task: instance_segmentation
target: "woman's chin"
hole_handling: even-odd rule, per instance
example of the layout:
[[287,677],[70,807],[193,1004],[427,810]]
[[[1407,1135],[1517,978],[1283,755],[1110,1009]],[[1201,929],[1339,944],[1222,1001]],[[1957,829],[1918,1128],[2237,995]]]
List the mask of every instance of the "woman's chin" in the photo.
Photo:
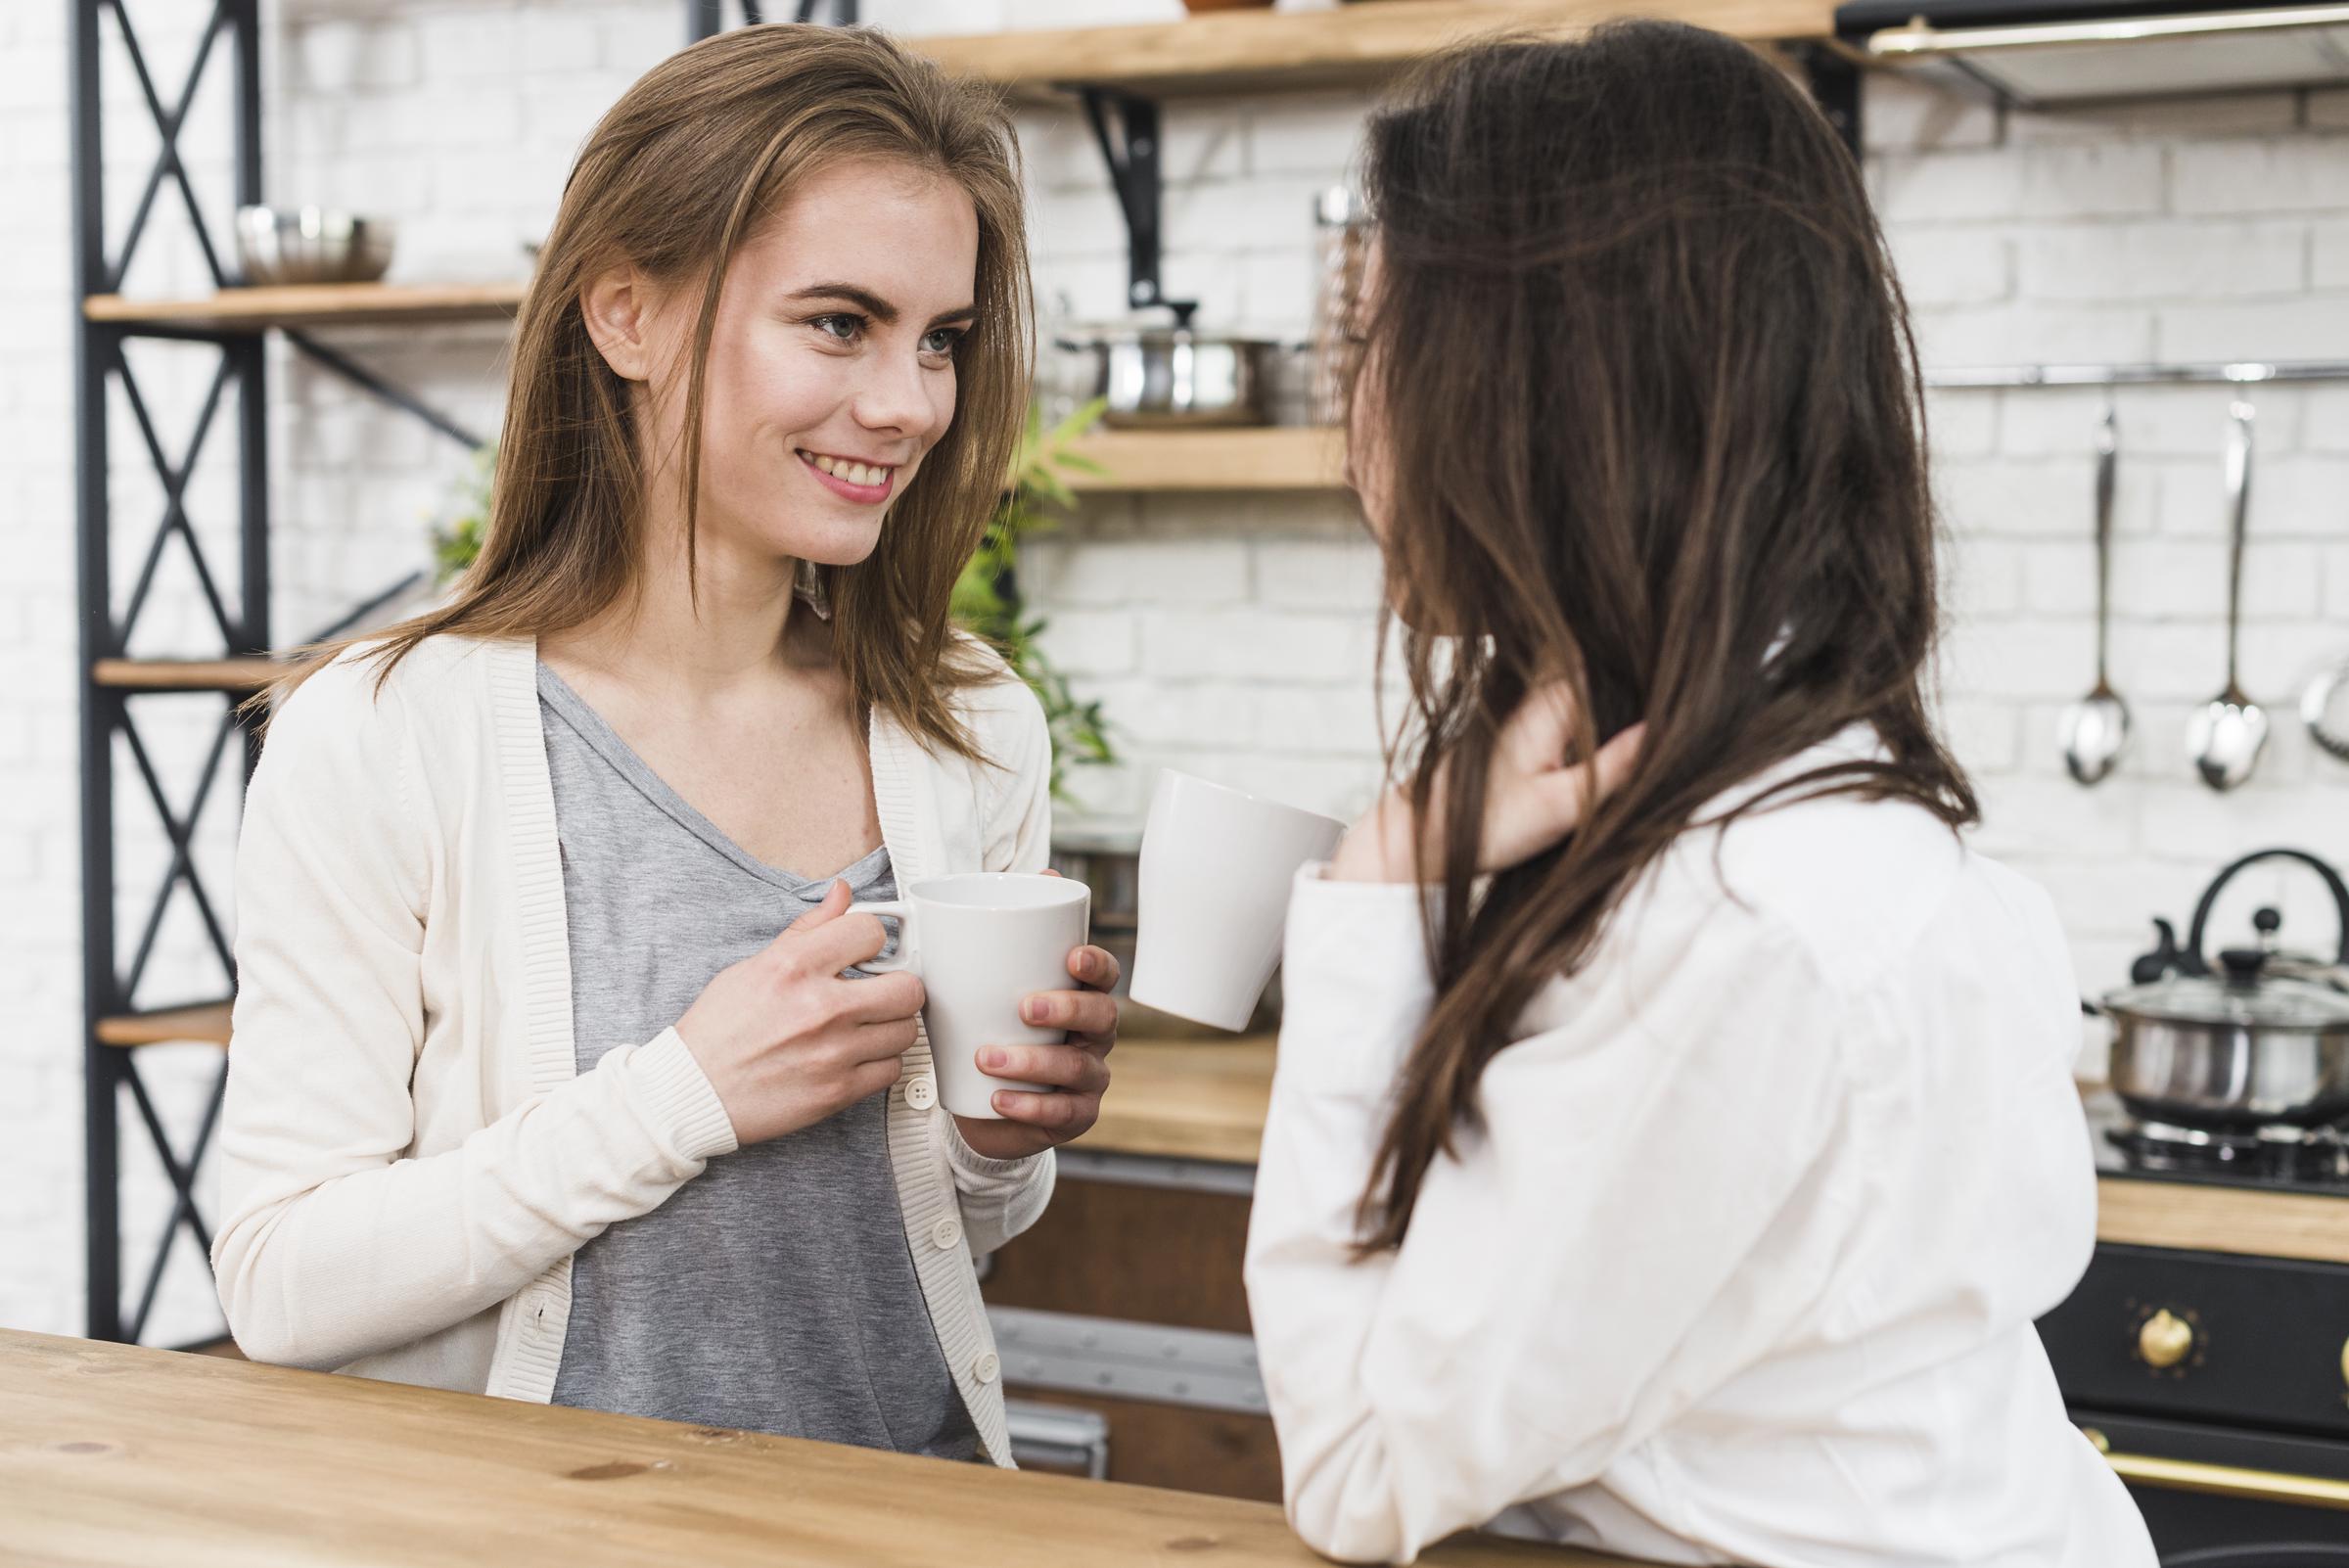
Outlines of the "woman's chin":
[[881,530],[876,522],[809,530],[803,525],[787,530],[777,530],[770,537],[770,544],[778,558],[810,563],[820,567],[854,567],[869,559],[877,547]]

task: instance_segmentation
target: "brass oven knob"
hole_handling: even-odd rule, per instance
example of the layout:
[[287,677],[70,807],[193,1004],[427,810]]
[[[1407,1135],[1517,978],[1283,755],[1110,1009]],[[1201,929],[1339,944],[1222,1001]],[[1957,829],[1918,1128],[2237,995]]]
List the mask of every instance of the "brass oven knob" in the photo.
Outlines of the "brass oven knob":
[[2349,1384],[2349,1341],[2345,1341],[2342,1350],[2340,1361],[2340,1367],[2345,1384]]
[[[2195,1331],[2191,1325],[2164,1308],[2146,1319],[2141,1327],[2138,1336],[2138,1348],[2142,1360],[2155,1369],[2170,1368],[2183,1361],[2194,1347]],[[2349,1346],[2345,1346],[2344,1354],[2349,1356]]]

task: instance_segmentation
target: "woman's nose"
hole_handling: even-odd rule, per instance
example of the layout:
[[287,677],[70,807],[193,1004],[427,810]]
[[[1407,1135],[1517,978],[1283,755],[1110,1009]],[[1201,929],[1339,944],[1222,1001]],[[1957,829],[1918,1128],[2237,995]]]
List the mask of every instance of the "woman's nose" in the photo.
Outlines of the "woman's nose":
[[893,355],[875,363],[854,400],[853,411],[859,425],[922,440],[933,435],[939,417],[927,371],[911,358]]

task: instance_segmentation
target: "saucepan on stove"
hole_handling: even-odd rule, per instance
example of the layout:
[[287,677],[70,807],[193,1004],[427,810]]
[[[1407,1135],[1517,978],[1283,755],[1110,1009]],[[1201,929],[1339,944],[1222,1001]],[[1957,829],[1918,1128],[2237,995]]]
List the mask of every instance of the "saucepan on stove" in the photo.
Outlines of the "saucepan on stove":
[[[2183,949],[2168,921],[2155,920],[2160,945],[2133,965],[2133,985],[2104,997],[2097,1008],[2114,1023],[2109,1062],[2110,1084],[2131,1113],[2145,1121],[2193,1130],[2309,1128],[2349,1121],[2349,886],[2327,862],[2299,850],[2270,849],[2245,856],[2223,870],[2197,903]],[[2207,924],[2219,892],[2245,866],[2275,860],[2297,861],[2316,871],[2330,892],[2340,923],[2336,951],[2330,959],[2295,956],[2280,948],[2280,914],[2265,907],[2254,918],[2260,945],[2221,950],[2216,970],[2202,955]]]

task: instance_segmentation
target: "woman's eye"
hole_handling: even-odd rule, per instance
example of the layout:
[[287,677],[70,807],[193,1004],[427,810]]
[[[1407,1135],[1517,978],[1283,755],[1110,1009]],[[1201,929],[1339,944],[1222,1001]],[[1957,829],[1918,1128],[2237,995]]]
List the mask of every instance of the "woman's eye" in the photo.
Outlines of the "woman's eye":
[[862,318],[852,314],[836,313],[811,318],[810,324],[818,331],[843,343],[852,343],[856,339],[863,325]]
[[968,331],[964,328],[953,327],[935,329],[924,336],[921,346],[925,352],[940,355],[950,354]]

